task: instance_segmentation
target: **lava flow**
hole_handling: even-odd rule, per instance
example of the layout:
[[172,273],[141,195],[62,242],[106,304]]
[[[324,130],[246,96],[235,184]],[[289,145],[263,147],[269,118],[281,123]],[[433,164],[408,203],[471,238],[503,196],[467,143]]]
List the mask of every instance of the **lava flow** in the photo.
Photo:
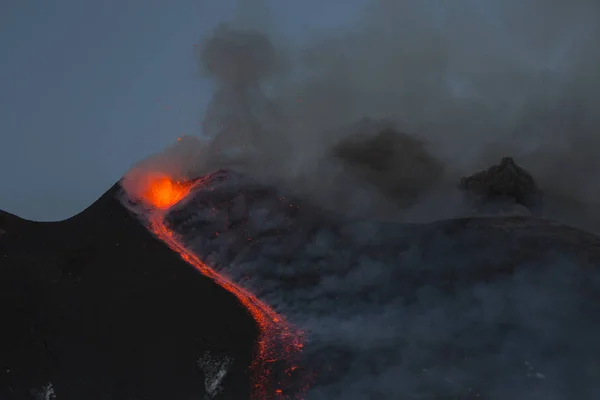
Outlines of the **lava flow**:
[[[290,383],[299,371],[295,361],[303,347],[304,337],[303,332],[292,328],[284,318],[255,296],[226,277],[217,273],[186,248],[175,232],[165,223],[166,210],[183,199],[190,193],[193,187],[202,183],[194,183],[174,181],[165,175],[147,176],[147,190],[143,192],[142,201],[152,208],[149,218],[149,227],[152,232],[172,249],[180,254],[181,258],[193,266],[200,272],[234,295],[246,307],[257,323],[259,330],[256,356],[251,366],[251,370],[254,379],[252,394],[253,399],[264,400],[276,398],[283,399],[302,399],[309,385],[305,383],[299,387]],[[280,374],[274,371],[283,365],[284,373]]]

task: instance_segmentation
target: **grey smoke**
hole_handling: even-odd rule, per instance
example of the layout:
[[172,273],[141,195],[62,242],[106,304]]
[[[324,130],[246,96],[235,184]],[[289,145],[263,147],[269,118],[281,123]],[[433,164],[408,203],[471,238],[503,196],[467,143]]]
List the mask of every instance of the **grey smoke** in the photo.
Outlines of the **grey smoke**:
[[266,96],[261,86],[265,80],[277,72],[280,67],[277,52],[268,38],[259,32],[235,30],[224,24],[216,28],[212,35],[203,42],[202,49],[199,56],[201,65],[205,72],[215,79],[215,92],[203,119],[204,134],[213,139],[211,152],[207,163],[215,166],[232,159],[247,156],[253,156],[253,162],[264,165],[267,157],[284,147],[286,136],[281,134],[283,127],[280,113],[273,101]]
[[[600,6],[594,1],[485,1],[461,0],[450,3],[435,0],[411,1],[376,0],[368,4],[356,24],[323,33],[308,34],[302,42],[288,40],[277,32],[276,23],[269,23],[269,33],[260,32],[254,24],[223,24],[205,39],[199,58],[202,68],[214,78],[216,89],[204,121],[204,135],[215,139],[209,155],[219,154],[218,161],[206,161],[221,166],[243,158],[243,169],[265,179],[276,177],[310,194],[320,191],[323,203],[332,202],[328,192],[341,191],[345,197],[361,182],[339,177],[347,172],[343,166],[333,165],[326,157],[331,147],[352,133],[354,122],[367,118],[391,120],[399,131],[427,140],[429,151],[445,165],[447,185],[459,177],[498,162],[502,156],[511,156],[535,177],[545,191],[562,200],[593,210],[600,199],[600,186],[588,177],[600,175],[600,162],[596,154],[600,113],[600,56],[595,47],[600,37]],[[445,207],[428,197],[423,203],[432,203],[425,214]],[[380,207],[384,200],[376,199],[374,208]],[[400,157],[412,157],[408,149]],[[555,210],[553,216],[568,217]],[[453,196],[447,192],[435,198]],[[449,216],[442,212],[437,218]]]
[[[355,25],[307,37],[300,45],[278,34],[273,22],[267,35],[254,24],[220,26],[201,44],[200,67],[214,79],[215,94],[204,118],[204,135],[211,139],[200,147],[203,155],[198,175],[223,166],[246,173],[262,183],[277,184],[284,192],[252,191],[255,186],[238,177],[206,190],[170,218],[192,249],[208,263],[242,283],[311,334],[305,352],[308,364],[322,367],[319,382],[310,393],[310,399],[508,399],[592,399],[600,397],[597,363],[598,346],[597,301],[584,301],[584,292],[600,284],[597,273],[569,251],[556,250],[552,240],[519,262],[518,272],[472,282],[468,277],[499,265],[510,266],[547,227],[540,226],[522,237],[502,236],[503,228],[480,231],[477,227],[462,231],[451,221],[422,227],[379,221],[351,221],[339,215],[359,211],[364,215],[391,218],[396,205],[390,197],[350,172],[346,165],[329,156],[333,146],[355,134],[375,135],[355,122],[366,118],[391,121],[398,130],[426,141],[428,151],[443,167],[442,178],[413,205],[400,211],[401,221],[427,221],[464,214],[456,187],[457,179],[511,156],[535,177],[543,191],[556,199],[545,216],[571,222],[593,219],[600,199],[600,159],[595,155],[600,144],[600,51],[600,3],[593,1],[490,0],[424,1],[378,0],[370,2]],[[404,146],[398,155],[409,160],[415,156]],[[572,215],[565,206],[585,212]],[[298,202],[291,194],[312,200]]]

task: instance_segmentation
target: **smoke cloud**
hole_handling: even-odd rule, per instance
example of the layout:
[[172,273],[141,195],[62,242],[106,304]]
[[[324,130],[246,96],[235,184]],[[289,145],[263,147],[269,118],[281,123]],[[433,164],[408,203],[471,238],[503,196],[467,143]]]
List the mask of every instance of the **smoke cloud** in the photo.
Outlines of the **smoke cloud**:
[[212,139],[212,150],[206,163],[215,167],[221,165],[232,167],[231,163],[243,163],[245,167],[266,168],[275,155],[283,149],[289,150],[290,146],[285,144],[283,117],[273,101],[266,96],[261,86],[282,67],[274,46],[266,36],[257,32],[231,29],[228,25],[224,24],[218,27],[209,38],[204,41],[199,58],[203,70],[214,78],[216,89],[203,121],[203,133]]
[[[544,216],[576,224],[593,221],[589,229],[600,228],[600,184],[592,177],[599,176],[600,114],[600,5],[597,1],[477,0],[377,0],[369,2],[353,25],[311,35],[301,42],[286,39],[272,20],[266,33],[249,23],[221,24],[199,47],[199,66],[215,83],[215,93],[203,120],[204,141],[196,141],[200,159],[173,149],[140,165],[132,171],[175,171],[175,176],[196,176],[225,166],[269,186],[256,186],[234,174],[217,187],[208,185],[169,220],[201,259],[245,285],[300,326],[309,330],[311,340],[305,351],[308,364],[319,366],[319,383],[310,393],[311,399],[455,399],[590,399],[599,397],[597,364],[599,325],[595,322],[600,305],[593,301],[600,279],[574,255],[588,246],[560,248],[573,238],[566,228],[539,239],[553,225],[514,229],[484,220],[464,229],[457,221],[420,226],[390,222],[425,221],[454,217],[466,213],[455,186],[459,178],[511,156],[534,176],[549,200]],[[385,181],[395,183],[394,196],[355,169],[364,155],[359,144],[346,160],[335,155],[335,149],[377,136],[383,126],[408,134],[396,136],[392,160],[404,160],[384,167]],[[347,219],[357,214],[387,221]],[[398,201],[397,193],[405,191],[410,203]],[[266,190],[276,185],[282,192]]]
[[[249,13],[256,8],[240,6],[237,21],[221,25],[201,44],[198,58],[202,70],[213,78],[216,88],[203,122],[203,134],[212,140],[206,163],[213,166],[237,166],[262,179],[277,179],[312,196],[327,206],[351,195],[364,181],[349,176],[348,166],[330,158],[330,148],[352,135],[374,136],[374,132],[356,122],[368,117],[373,121],[385,120],[401,132],[426,141],[429,153],[444,165],[445,181],[436,183],[437,187],[454,186],[458,176],[474,172],[500,160],[501,156],[510,155],[537,179],[545,192],[565,203],[596,205],[600,197],[600,185],[587,179],[600,173],[600,162],[597,156],[599,121],[600,55],[594,50],[600,36],[598,4],[592,1],[486,1],[460,0],[451,4],[435,0],[415,1],[378,0],[367,5],[355,24],[332,31],[308,35],[303,41],[289,40],[277,31],[276,25]],[[372,195],[369,202],[360,202],[360,209],[385,208],[386,196]],[[395,150],[410,165],[415,156],[408,147]],[[425,213],[447,208],[427,197],[421,200],[431,205]],[[435,214],[434,218],[446,217],[457,209]],[[256,27],[261,24],[270,28],[268,33],[260,32]],[[405,177],[409,166],[394,172]],[[360,190],[373,191],[371,186]]]

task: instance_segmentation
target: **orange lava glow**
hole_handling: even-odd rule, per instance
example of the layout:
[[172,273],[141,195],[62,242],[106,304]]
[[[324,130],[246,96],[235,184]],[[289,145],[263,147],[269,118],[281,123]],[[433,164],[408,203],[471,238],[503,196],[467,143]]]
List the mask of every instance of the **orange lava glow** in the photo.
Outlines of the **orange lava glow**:
[[[145,201],[157,209],[151,213],[149,220],[149,228],[155,235],[201,273],[211,279],[223,288],[234,295],[246,308],[258,324],[259,334],[257,343],[256,356],[250,368],[253,376],[252,398],[256,400],[283,399],[302,399],[308,388],[308,381],[302,387],[292,386],[290,382],[300,368],[294,363],[303,347],[304,335],[302,331],[293,328],[284,318],[250,292],[236,284],[226,277],[216,272],[186,248],[175,232],[165,223],[165,210],[187,196],[194,185],[171,181],[167,176],[161,176],[155,179],[150,179],[150,186],[146,192]],[[273,369],[286,364],[284,374],[274,373]]]
[[154,207],[164,210],[181,201],[190,192],[191,185],[177,181],[171,180],[168,176],[160,174],[148,176],[148,187],[144,194],[144,200]]

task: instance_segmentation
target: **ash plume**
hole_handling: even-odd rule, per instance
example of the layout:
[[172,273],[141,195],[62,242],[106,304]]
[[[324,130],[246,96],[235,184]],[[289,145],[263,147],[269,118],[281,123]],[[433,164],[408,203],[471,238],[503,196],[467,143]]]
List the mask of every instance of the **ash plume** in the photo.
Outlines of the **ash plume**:
[[[543,216],[575,224],[596,219],[591,229],[600,228],[600,186],[593,177],[600,175],[600,159],[595,155],[600,142],[600,54],[595,50],[600,38],[600,3],[586,0],[543,2],[539,0],[438,1],[378,0],[370,2],[353,25],[310,35],[300,44],[270,30],[269,34],[231,23],[219,26],[202,44],[198,60],[216,88],[203,122],[203,155],[199,165],[183,169],[208,172],[221,167],[240,171],[263,184],[279,185],[283,191],[276,193],[234,177],[220,187],[208,187],[180,213],[171,214],[171,223],[190,247],[211,266],[245,285],[312,335],[305,352],[311,365],[323,366],[321,382],[309,393],[312,399],[448,399],[453,398],[594,399],[600,395],[595,354],[600,352],[596,339],[600,329],[593,316],[600,310],[596,300],[586,303],[581,292],[597,300],[598,270],[575,257],[572,247],[563,252],[555,247],[572,239],[566,227],[551,240],[541,234],[555,225],[522,219],[478,222],[450,221],[419,227],[388,222],[393,219],[421,222],[460,216],[464,211],[456,185],[460,178],[486,168],[508,155],[532,175],[550,203]],[[358,137],[376,139],[382,125],[391,126],[400,138],[393,159],[410,161],[385,171],[385,180],[398,183],[393,195],[354,169],[365,154],[352,152],[343,161],[334,150],[346,147]],[[388,219],[384,222],[346,220],[344,213]],[[488,279],[480,270],[499,266],[511,270]],[[424,145],[412,147],[410,137]],[[397,201],[405,193],[410,202]],[[582,276],[580,266],[593,276]]]
[[282,116],[273,101],[266,96],[261,86],[267,78],[272,77],[281,67],[277,52],[269,39],[261,33],[250,30],[236,30],[223,23],[204,42],[199,56],[199,60],[204,71],[213,78],[216,88],[203,120],[203,133],[213,139],[208,163],[213,166],[229,165],[236,160],[244,159],[246,168],[258,164],[265,166],[274,161],[273,157],[280,149],[285,148],[285,136],[282,132]]
[[[362,118],[391,121],[399,131],[428,141],[428,152],[445,166],[445,181],[435,183],[439,188],[454,187],[457,178],[486,167],[505,156],[512,156],[538,180],[543,190],[564,201],[591,206],[600,201],[600,186],[586,178],[600,173],[600,165],[594,149],[598,147],[600,75],[600,57],[594,49],[600,36],[598,4],[592,1],[484,1],[460,0],[451,4],[433,0],[419,2],[380,0],[367,4],[357,20],[347,26],[332,28],[326,32],[309,33],[302,41],[287,39],[270,20],[268,34],[235,22],[221,25],[205,41],[198,58],[202,67],[214,80],[216,91],[204,118],[204,134],[214,139],[210,152],[214,165],[239,165],[260,177],[278,175],[279,179],[309,194],[319,191],[322,203],[333,203],[331,192],[349,194],[363,183],[350,177],[347,166],[329,160],[330,149],[359,129]],[[368,186],[358,189],[371,193],[377,208],[386,202]],[[430,212],[440,208],[439,202],[426,197]],[[411,158],[411,148],[398,149],[399,157]],[[432,217],[447,217],[449,211]],[[239,7],[242,15],[249,8]],[[407,171],[397,171],[400,178]],[[453,197],[446,191],[443,197]]]

